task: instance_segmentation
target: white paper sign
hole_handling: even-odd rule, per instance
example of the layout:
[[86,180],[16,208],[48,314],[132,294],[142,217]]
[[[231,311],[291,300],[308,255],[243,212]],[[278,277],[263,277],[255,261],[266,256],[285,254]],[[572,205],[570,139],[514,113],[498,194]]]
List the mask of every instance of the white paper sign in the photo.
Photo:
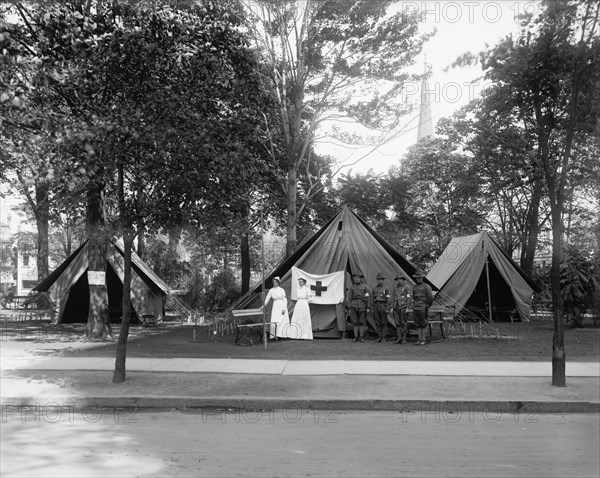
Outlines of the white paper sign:
[[91,285],[105,285],[105,272],[103,271],[89,271],[87,272],[88,284]]

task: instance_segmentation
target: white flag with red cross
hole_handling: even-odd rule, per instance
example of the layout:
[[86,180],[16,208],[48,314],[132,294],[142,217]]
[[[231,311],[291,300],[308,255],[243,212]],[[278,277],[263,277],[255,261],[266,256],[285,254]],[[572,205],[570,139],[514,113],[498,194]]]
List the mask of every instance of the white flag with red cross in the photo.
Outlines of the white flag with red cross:
[[310,303],[313,304],[337,304],[343,302],[344,298],[344,271],[340,271],[321,275],[308,273],[296,267],[292,267],[291,300],[297,300],[298,278],[304,278],[307,282],[306,286],[309,288],[312,297]]

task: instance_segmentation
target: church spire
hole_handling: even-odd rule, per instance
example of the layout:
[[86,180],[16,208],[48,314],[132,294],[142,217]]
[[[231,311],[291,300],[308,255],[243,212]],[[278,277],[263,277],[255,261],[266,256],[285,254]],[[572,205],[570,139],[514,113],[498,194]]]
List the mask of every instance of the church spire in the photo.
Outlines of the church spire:
[[424,77],[421,83],[421,93],[420,112],[417,137],[417,141],[419,141],[423,138],[428,137],[433,135],[433,123],[431,105],[434,96],[429,86],[428,78],[430,71],[426,56],[425,55],[424,66]]

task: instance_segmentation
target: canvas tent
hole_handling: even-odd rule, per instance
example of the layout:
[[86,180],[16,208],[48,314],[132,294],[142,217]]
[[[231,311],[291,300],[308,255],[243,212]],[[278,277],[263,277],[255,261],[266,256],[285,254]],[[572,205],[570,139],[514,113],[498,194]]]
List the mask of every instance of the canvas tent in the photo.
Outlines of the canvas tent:
[[427,279],[439,289],[434,301],[434,306],[455,306],[456,315],[465,308],[484,317],[489,317],[489,312],[492,311],[492,320],[497,319],[504,320],[516,311],[523,320],[528,320],[533,293],[541,290],[496,243],[485,231],[473,235],[456,237],[451,240],[439,259],[427,275]]
[[[302,242],[294,254],[280,263],[274,270],[265,277],[266,288],[272,287],[272,279],[277,276],[281,277],[281,285],[289,300],[291,293],[292,265],[311,274],[327,274],[339,271],[345,271],[344,289],[351,287],[351,275],[356,272],[364,274],[366,284],[372,288],[377,284],[376,275],[381,271],[386,277],[385,284],[391,288],[394,284],[394,279],[399,273],[407,277],[409,283],[414,284],[412,276],[417,269],[412,265],[386,241],[345,205],[338,214],[331,219],[317,232],[308,239]],[[346,326],[344,308],[343,304],[317,305],[311,304],[311,315],[314,337],[333,337],[338,338]],[[262,299],[262,283],[259,283],[233,305],[233,309],[248,309],[261,307]],[[294,302],[288,300],[291,314]],[[369,314],[369,320],[372,325],[372,318]]]
[[[86,241],[53,272],[32,290],[40,292],[48,292],[54,307],[58,312],[55,318],[56,323],[87,322],[89,302],[88,271],[88,242]],[[136,319],[145,314],[153,315],[157,320],[163,318],[163,299],[170,293],[170,289],[132,250],[132,270],[131,291],[132,319]],[[112,319],[117,319],[121,317],[122,303],[122,290],[124,274],[124,252],[121,244],[114,242],[107,246],[107,256],[105,282],[107,287],[110,314]]]

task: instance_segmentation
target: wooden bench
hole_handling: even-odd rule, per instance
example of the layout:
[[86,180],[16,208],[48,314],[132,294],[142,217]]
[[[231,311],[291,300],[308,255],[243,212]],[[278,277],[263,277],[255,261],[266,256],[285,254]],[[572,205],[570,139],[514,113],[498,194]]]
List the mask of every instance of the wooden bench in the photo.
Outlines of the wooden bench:
[[[238,345],[254,345],[252,338],[252,333],[258,330],[260,334],[259,342],[263,342],[265,335],[270,336],[276,340],[277,340],[277,323],[265,322],[260,322],[258,323],[248,323],[242,324],[236,323],[236,338],[234,343]],[[262,316],[264,312],[262,308],[254,309],[232,310],[232,315],[237,319],[241,317],[247,317]],[[273,326],[274,330],[270,331]]]

